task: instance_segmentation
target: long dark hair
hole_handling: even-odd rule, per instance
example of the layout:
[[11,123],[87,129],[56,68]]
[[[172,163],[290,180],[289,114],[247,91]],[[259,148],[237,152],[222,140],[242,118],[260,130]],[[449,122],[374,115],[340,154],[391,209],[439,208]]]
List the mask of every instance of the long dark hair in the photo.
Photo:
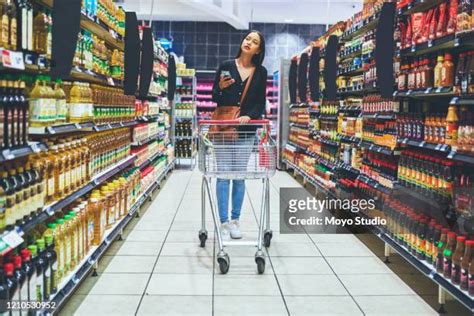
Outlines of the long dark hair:
[[256,66],[261,66],[263,63],[265,56],[265,40],[263,35],[261,32],[254,30],[250,30],[250,31],[246,33],[242,39],[240,44],[239,46],[239,50],[236,56],[236,58],[240,58],[242,51],[242,44],[246,37],[251,33],[255,33],[259,35],[260,39],[260,45],[259,50],[260,48],[260,53],[256,54],[252,57],[252,63]]

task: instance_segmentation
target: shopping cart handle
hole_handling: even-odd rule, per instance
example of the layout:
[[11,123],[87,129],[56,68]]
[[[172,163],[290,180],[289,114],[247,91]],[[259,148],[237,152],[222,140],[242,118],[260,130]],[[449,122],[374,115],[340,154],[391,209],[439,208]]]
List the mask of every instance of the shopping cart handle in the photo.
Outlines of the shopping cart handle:
[[267,125],[271,122],[270,121],[266,119],[263,119],[259,120],[251,120],[247,123],[241,123],[237,120],[199,120],[198,123],[200,125]]

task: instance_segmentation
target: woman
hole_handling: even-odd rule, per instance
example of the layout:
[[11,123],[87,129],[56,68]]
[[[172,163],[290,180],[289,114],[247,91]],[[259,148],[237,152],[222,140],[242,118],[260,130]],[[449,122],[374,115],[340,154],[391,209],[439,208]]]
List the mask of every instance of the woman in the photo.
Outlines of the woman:
[[[250,31],[244,37],[241,43],[239,51],[235,59],[223,62],[218,68],[213,87],[213,101],[217,103],[217,107],[240,106],[240,115],[237,119],[242,125],[253,119],[260,119],[265,109],[266,97],[266,91],[267,71],[262,64],[265,56],[265,41],[263,35],[257,31]],[[245,180],[238,179],[232,180],[232,208],[231,219],[229,223],[228,214],[230,179],[217,179],[216,189],[222,236],[224,240],[242,238],[239,220],[245,192]],[[251,150],[254,140],[250,139],[243,147],[248,148],[244,154],[250,156]],[[256,128],[241,127],[239,131],[254,132]],[[242,152],[237,151],[231,154],[243,161]],[[228,163],[228,159],[221,159],[221,165]],[[219,165],[219,154],[216,159]]]

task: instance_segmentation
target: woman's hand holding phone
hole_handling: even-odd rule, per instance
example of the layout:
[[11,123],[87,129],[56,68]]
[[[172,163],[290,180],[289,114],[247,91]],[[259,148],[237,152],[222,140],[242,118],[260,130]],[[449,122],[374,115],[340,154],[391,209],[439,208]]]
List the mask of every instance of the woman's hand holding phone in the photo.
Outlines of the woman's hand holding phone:
[[226,71],[223,71],[221,74],[219,83],[219,87],[222,91],[223,90],[227,88],[235,82],[235,80],[230,76],[230,72]]

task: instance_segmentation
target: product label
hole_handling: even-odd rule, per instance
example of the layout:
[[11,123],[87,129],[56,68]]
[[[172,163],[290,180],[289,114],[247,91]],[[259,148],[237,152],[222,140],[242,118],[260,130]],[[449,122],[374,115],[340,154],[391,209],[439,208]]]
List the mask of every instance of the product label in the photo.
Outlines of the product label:
[[452,267],[451,275],[451,279],[454,284],[460,284],[461,280],[461,269],[460,265],[453,264]]
[[14,17],[11,19],[10,28],[10,36],[11,46],[13,50],[17,50],[17,21],[16,17]]
[[68,111],[68,107],[67,103],[65,99],[57,99],[56,102],[56,110],[57,120],[65,121],[67,116]]
[[37,279],[36,274],[33,274],[31,278],[30,280],[29,278],[28,291],[28,300],[31,301],[36,299],[36,287]]
[[71,103],[69,106],[69,117],[72,119],[81,119],[86,118],[86,107],[84,104],[80,103]]
[[32,51],[33,49],[33,10],[31,9],[29,10],[28,11],[27,19],[28,21],[28,30],[27,34],[28,50]]
[[65,240],[66,247],[65,254],[65,270],[69,271],[70,267],[71,267],[72,253],[71,245],[71,241],[69,237],[66,237]]
[[41,275],[37,275],[36,282],[36,300],[39,301],[43,301],[43,291],[44,287],[43,274],[39,274]]
[[59,273],[61,276],[64,275],[65,269],[65,259],[66,261],[65,254],[65,248],[63,244],[59,246],[58,259],[58,269]]
[[59,182],[58,180],[59,186],[59,192],[63,192],[65,185],[65,173],[60,173],[59,176]]

